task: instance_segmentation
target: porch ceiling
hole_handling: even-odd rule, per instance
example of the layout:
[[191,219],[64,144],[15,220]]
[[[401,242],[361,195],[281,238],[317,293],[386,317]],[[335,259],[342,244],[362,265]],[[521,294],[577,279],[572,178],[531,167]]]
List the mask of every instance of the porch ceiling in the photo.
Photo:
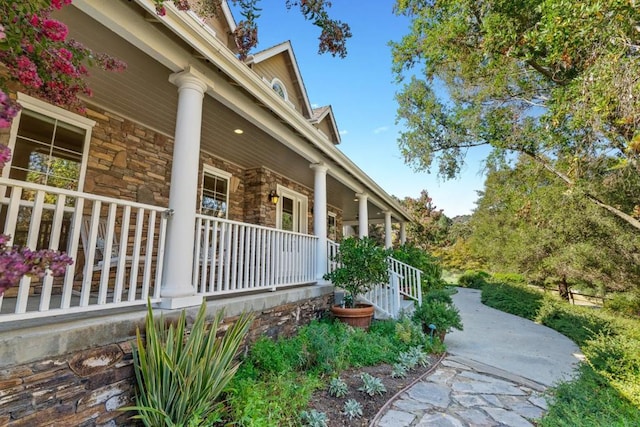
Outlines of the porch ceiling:
[[[168,81],[169,75],[179,70],[170,69],[74,7],[64,7],[56,16],[69,25],[70,36],[97,52],[105,52],[124,61],[127,65],[126,71],[120,73],[103,71],[93,67],[88,82],[94,94],[87,102],[126,117],[167,135],[173,138],[178,95],[176,87]],[[244,168],[264,166],[313,189],[313,170],[309,169],[310,162],[237,113],[210,96],[205,96],[201,142],[201,149]],[[342,209],[345,221],[356,220],[359,205],[354,199],[355,190],[328,175],[327,186],[327,200],[329,204]],[[369,215],[371,219],[382,219],[381,208],[369,202]],[[215,72],[221,73],[209,64],[201,63]],[[243,129],[242,135],[234,134],[234,129]],[[248,96],[237,87],[239,96]],[[279,123],[279,119],[274,116],[274,123]],[[134,8],[134,4],[130,2],[129,7]]]

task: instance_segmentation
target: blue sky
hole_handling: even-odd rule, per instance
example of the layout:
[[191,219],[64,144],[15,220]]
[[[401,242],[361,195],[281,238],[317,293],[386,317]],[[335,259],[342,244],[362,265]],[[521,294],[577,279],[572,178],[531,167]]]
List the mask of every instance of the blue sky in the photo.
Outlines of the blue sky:
[[483,187],[484,178],[481,174],[481,161],[487,151],[477,150],[469,153],[468,162],[458,179],[447,181],[437,178],[435,168],[432,174],[414,172],[403,160],[397,144],[400,127],[395,124],[396,104],[393,94],[401,88],[393,81],[391,70],[391,52],[387,42],[393,40],[398,42],[407,31],[409,20],[392,14],[394,0],[378,0],[367,2],[348,0],[334,0],[330,12],[333,17],[348,22],[354,35],[348,42],[348,56],[344,59],[317,54],[319,30],[303,18],[297,9],[286,10],[285,0],[262,0],[259,24],[259,40],[258,51],[287,40],[291,41],[311,104],[315,106],[332,105],[342,140],[339,148],[389,193],[401,198],[418,197],[422,189],[427,190],[438,208],[442,208],[448,217],[471,213],[479,190]]

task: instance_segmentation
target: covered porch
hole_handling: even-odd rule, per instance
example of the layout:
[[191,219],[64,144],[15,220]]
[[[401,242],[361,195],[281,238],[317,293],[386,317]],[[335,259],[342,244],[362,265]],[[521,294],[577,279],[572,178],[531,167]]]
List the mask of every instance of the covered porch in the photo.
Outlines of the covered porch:
[[[18,93],[18,99],[25,107],[9,134],[0,134],[0,141],[11,147],[16,159],[3,170],[0,185],[0,232],[13,235],[13,242],[35,249],[46,248],[66,251],[75,261],[62,278],[24,279],[0,300],[0,322],[142,305],[148,301],[168,309],[197,305],[204,298],[223,298],[300,286],[316,286],[331,266],[329,258],[344,224],[357,224],[360,237],[366,235],[369,223],[385,223],[385,246],[391,246],[391,223],[400,223],[400,241],[404,241],[403,224],[410,219],[398,203],[345,156],[311,120],[282,99],[253,69],[240,61],[199,18],[169,8],[166,18],[157,18],[152,1],[118,2],[76,0],[57,17],[68,24],[71,36],[95,50],[107,52],[129,64],[126,72],[117,74],[93,70],[89,83],[94,93],[84,114],[71,113]],[[72,168],[73,176],[56,177],[36,171],[29,159],[46,151]],[[50,129],[64,129],[67,133],[45,150],[38,146]],[[396,279],[410,276],[394,266]],[[269,197],[272,192],[280,198],[275,204]],[[20,155],[19,143],[27,147]],[[184,29],[178,37],[174,28]]]

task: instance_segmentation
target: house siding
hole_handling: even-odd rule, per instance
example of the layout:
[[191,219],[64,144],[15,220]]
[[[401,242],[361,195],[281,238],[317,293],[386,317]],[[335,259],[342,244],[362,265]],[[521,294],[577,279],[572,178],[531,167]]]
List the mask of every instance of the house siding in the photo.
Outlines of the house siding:
[[284,85],[286,89],[288,97],[288,101],[291,102],[297,111],[306,116],[309,113],[303,110],[302,95],[299,88],[299,83],[294,82],[292,78],[290,69],[285,59],[285,54],[279,54],[268,59],[253,66],[253,70],[261,77],[265,79],[270,83],[274,78],[278,78]]

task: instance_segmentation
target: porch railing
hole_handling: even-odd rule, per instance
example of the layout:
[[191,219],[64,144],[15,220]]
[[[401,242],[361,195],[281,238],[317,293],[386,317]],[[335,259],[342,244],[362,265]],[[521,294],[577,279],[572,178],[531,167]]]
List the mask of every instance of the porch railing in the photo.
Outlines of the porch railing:
[[202,215],[196,215],[195,247],[193,271],[193,282],[198,293],[205,295],[219,295],[265,289],[275,290],[280,287],[316,282],[316,265],[315,267],[317,237],[315,236],[281,230]]
[[12,236],[12,243],[35,249],[51,249],[64,251],[75,260],[62,277],[47,276],[42,279],[24,277],[17,287],[7,290],[0,300],[0,322],[125,306],[146,304],[148,298],[159,301],[167,221],[164,208],[14,180],[0,179],[0,232]]

